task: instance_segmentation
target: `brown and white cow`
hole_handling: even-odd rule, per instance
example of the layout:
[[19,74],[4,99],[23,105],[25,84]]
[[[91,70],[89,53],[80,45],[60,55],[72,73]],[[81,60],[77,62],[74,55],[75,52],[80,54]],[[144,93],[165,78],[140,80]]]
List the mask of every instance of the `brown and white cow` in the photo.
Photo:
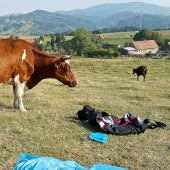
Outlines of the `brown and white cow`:
[[54,56],[40,50],[35,46],[23,40],[18,40],[2,39],[0,42],[0,84],[6,84],[13,85],[14,103],[14,108],[20,109],[22,111],[26,111],[23,104],[22,99],[24,91],[31,89],[35,86],[42,80],[48,78],[53,78],[58,80],[64,84],[74,88],[77,84],[77,82],[74,75],[71,70],[68,60],[65,60],[68,58]]

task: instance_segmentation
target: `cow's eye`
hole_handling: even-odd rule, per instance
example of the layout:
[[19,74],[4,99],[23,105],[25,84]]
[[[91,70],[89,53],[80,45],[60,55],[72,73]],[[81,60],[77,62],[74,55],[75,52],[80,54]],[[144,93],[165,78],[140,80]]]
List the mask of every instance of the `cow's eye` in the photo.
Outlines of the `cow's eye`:
[[69,72],[70,71],[70,67],[68,66],[67,65],[64,69],[65,72]]

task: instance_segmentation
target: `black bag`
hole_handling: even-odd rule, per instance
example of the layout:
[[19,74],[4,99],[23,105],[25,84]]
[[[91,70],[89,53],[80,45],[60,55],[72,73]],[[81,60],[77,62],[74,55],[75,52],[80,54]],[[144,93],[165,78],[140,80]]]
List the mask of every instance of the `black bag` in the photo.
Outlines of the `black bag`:
[[91,111],[92,113],[95,109],[88,105],[85,105],[82,110],[79,110],[77,114],[79,119],[82,120],[88,120],[88,117]]
[[82,110],[79,110],[77,114],[79,119],[83,121],[84,120],[88,120],[90,124],[96,125],[97,124],[98,124],[96,120],[97,115],[100,113],[102,113],[103,116],[108,116],[108,113],[98,110],[96,110],[92,107],[88,105],[85,105]]

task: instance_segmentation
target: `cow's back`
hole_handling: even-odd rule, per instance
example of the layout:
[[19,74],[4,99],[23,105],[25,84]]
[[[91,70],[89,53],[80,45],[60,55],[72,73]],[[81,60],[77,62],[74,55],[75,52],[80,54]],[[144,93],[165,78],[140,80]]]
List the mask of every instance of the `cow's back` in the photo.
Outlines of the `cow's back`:
[[139,75],[145,75],[147,72],[147,66],[142,66],[144,65],[140,66],[136,69],[136,74]]
[[32,45],[27,42],[23,40],[18,40],[2,39],[4,40],[0,40],[0,83],[8,83],[11,78],[15,78],[18,74],[19,76],[20,82],[23,82],[28,80],[30,76],[33,72],[34,66],[34,59],[32,55],[32,50],[31,52]]

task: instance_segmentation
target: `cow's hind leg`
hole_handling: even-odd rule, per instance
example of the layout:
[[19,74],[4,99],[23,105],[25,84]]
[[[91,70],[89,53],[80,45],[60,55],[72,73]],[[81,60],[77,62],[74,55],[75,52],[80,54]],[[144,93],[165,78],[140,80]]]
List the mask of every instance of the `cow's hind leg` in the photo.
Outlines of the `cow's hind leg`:
[[22,99],[24,92],[25,82],[21,83],[20,84],[19,77],[16,77],[14,80],[15,84],[14,82],[15,85],[13,85],[14,102],[13,104],[15,109],[16,108],[23,112],[26,112],[27,111],[24,107]]
[[143,78],[143,82],[145,82],[145,79],[146,75],[144,75]]

